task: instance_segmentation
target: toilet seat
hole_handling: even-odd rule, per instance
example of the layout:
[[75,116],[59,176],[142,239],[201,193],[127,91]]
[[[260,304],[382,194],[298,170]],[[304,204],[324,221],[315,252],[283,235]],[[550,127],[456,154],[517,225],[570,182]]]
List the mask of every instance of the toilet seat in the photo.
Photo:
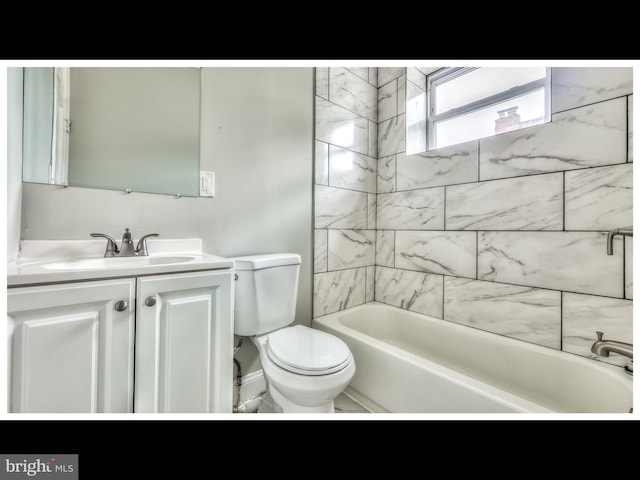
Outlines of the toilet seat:
[[351,353],[347,345],[339,338],[324,332],[300,325],[279,330],[268,335],[267,342],[267,354],[274,363],[285,370],[298,374],[311,376],[316,375],[325,375],[339,371],[346,367],[351,360]]

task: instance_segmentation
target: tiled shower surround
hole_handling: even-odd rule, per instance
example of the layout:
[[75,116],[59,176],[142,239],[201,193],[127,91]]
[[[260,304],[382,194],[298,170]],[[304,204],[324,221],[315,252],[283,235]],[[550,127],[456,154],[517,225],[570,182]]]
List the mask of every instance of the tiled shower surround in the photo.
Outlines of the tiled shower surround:
[[[598,329],[606,338],[632,342],[632,238],[616,236],[613,256],[606,255],[607,230],[632,225],[632,101],[632,68],[551,68],[551,123],[413,155],[405,155],[407,143],[422,144],[414,137],[405,135],[406,92],[423,92],[426,69],[391,67],[369,68],[317,68],[316,125],[314,318],[374,300],[431,316],[588,357]],[[623,366],[627,358],[614,355],[599,360]]]

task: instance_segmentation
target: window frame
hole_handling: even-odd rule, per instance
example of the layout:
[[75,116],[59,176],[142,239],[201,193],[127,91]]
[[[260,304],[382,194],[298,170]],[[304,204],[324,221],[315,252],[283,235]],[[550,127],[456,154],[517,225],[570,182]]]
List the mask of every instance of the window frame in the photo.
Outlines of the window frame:
[[501,102],[527,94],[544,87],[545,106],[544,123],[551,122],[551,67],[545,67],[545,77],[522,85],[516,86],[498,93],[480,99],[438,114],[434,114],[435,107],[436,87],[461,76],[483,67],[449,67],[438,70],[427,76],[427,150],[432,150],[443,147],[436,146],[435,123],[451,119],[476,111]]

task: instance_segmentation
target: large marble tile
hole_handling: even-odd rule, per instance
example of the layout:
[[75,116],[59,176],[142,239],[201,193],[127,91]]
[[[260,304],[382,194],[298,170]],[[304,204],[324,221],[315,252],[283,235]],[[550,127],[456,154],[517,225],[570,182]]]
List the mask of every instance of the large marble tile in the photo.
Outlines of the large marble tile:
[[365,290],[366,286],[365,275],[366,271],[365,268],[357,268],[353,269],[343,270],[314,274],[313,318],[332,313],[365,303]]
[[628,162],[633,162],[633,95],[628,96]]
[[369,193],[367,196],[367,203],[368,201],[367,210],[367,229],[377,229],[377,198],[376,194]]
[[396,79],[405,74],[406,67],[378,67],[378,87],[381,87],[393,80]]
[[328,230],[328,271],[367,266],[375,264],[375,241],[376,239],[375,230]]
[[395,236],[396,232],[392,230],[378,230],[376,233],[376,265],[390,267],[394,267],[395,253]]
[[499,282],[615,297],[622,297],[624,293],[622,240],[618,236],[614,240],[614,255],[610,256],[606,254],[606,233],[590,232],[480,232],[478,242],[478,278]]
[[486,138],[480,140],[480,180],[501,178],[614,164],[626,162],[627,131],[626,126],[626,98],[620,98],[553,115],[551,123],[545,124]]
[[405,115],[402,114],[383,122],[379,123],[378,128],[378,147],[379,157],[383,157],[405,151]]
[[561,331],[561,292],[557,291],[452,277],[444,277],[444,319],[499,334],[553,348],[560,349]]
[[444,67],[419,67],[419,70],[426,76],[427,76],[436,71],[439,70]]
[[444,187],[433,188],[391,193],[379,194],[378,199],[377,211],[378,215],[377,224],[377,229],[400,229],[423,230],[444,230]]
[[328,263],[328,230],[324,229],[316,229],[314,232],[314,273],[326,272]]
[[347,70],[356,75],[360,78],[368,82],[369,80],[369,67],[345,67]]
[[587,295],[574,294],[564,292],[562,296],[563,314],[563,335],[562,350],[591,358],[596,358],[604,362],[622,366],[626,365],[628,358],[618,354],[612,354],[608,357],[601,357],[591,353],[591,346],[597,339],[596,331],[604,332],[603,339],[616,340],[628,343],[633,343],[633,301],[623,300]]
[[377,87],[378,85],[378,67],[369,67],[368,80],[371,84]]
[[397,80],[394,80],[378,89],[378,122],[382,122],[391,118],[398,114],[397,107],[398,100],[397,99],[398,93]]
[[427,99],[425,91],[416,86],[409,81],[406,86],[406,151],[407,155],[423,152],[427,150],[427,138],[426,123],[427,111]]
[[329,148],[328,144],[320,141],[315,141],[315,184],[328,185],[329,171],[328,154]]
[[329,228],[362,229],[366,228],[367,222],[367,194],[363,192],[358,192],[339,188],[317,185],[315,189],[315,228]]
[[476,232],[421,231],[397,231],[395,241],[395,267],[410,270],[414,270],[440,274],[476,278]]
[[632,93],[633,87],[633,69],[626,67],[553,67],[551,78],[551,100],[553,113],[611,99]]
[[329,72],[329,100],[334,103],[371,120],[376,121],[377,117],[377,88],[364,79],[356,75],[347,69],[330,67]]
[[397,105],[397,114],[402,114],[406,112],[407,97],[406,92],[407,91],[406,86],[406,75],[402,75],[397,81],[398,82]]
[[451,186],[446,188],[446,229],[451,230],[563,230],[563,172],[549,174],[529,176]]
[[377,135],[378,125],[376,122],[370,121],[369,122],[368,145],[368,154],[370,157],[377,158],[378,156],[377,139]]
[[392,156],[382,157],[378,159],[377,180],[377,194],[396,192],[396,155],[390,155]]
[[565,177],[565,230],[607,230],[633,224],[633,163],[627,163],[619,165],[585,169],[566,172]]
[[358,153],[367,154],[369,145],[368,144],[368,120],[361,116],[340,106],[316,96],[316,139],[322,141],[358,152]]
[[407,155],[403,152],[396,155],[397,173],[397,182],[398,190],[409,190],[478,181],[478,142],[474,141],[450,147],[446,147],[413,155]]
[[406,76],[407,74],[407,80],[411,82],[416,86],[420,88],[421,90],[426,91],[426,75],[418,69],[414,67],[407,67]]
[[633,299],[633,237],[625,237],[625,299]]
[[329,67],[316,67],[315,71],[316,73],[316,95],[328,100],[328,96],[329,94],[328,90],[329,84],[328,80],[329,78]]
[[380,302],[416,312],[442,318],[443,280],[442,276],[433,274],[393,269],[384,267],[376,267],[375,292],[375,300]]
[[365,273],[366,277],[365,296],[365,302],[373,302],[375,299],[375,268],[377,268],[373,265],[368,267],[367,265]]
[[375,193],[377,185],[377,159],[345,149],[331,145],[329,148],[329,185],[336,187],[345,188],[364,192]]

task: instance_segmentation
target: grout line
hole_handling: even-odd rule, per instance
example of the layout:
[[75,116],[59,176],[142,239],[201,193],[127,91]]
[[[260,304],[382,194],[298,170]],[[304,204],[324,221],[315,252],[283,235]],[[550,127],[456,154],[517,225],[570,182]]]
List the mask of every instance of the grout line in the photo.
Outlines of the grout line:
[[[476,231],[489,232],[520,233],[529,233],[527,234],[536,233],[544,234],[571,233],[607,233],[609,230],[570,230],[564,231],[559,229],[553,230],[538,230],[516,229],[490,229],[483,228],[479,229],[451,229],[445,231],[447,232],[472,232]],[[414,231],[412,232],[445,232],[443,229],[436,229],[430,228],[426,229],[414,228],[381,228],[378,230]]]
[[443,230],[445,231],[447,230],[446,225],[447,216],[446,215],[446,207],[447,191],[447,187],[446,184],[443,188]]
[[563,310],[564,296],[564,292],[561,291],[560,294],[560,351],[563,351]]
[[626,150],[626,163],[629,163],[629,128],[630,124],[629,111],[629,96],[626,96]]
[[[569,112],[575,110],[600,104],[609,102],[614,101],[621,98],[626,98],[631,94],[623,94],[625,95],[620,95],[616,97],[608,98],[592,102],[587,104],[581,105],[576,106],[557,111],[553,111],[553,107],[550,112],[552,117],[558,114],[563,113]],[[541,125],[545,125],[549,123],[553,123],[552,119],[550,122],[546,122]]]
[[566,231],[566,172],[562,172],[562,208],[563,206],[562,213],[562,231]]
[[476,280],[482,282],[499,285],[505,285],[540,290],[567,293],[602,298],[612,299],[633,302],[633,299],[625,299],[624,296],[611,296],[599,294],[581,292],[572,290],[542,287],[530,285],[514,283],[502,282],[484,279],[446,274],[420,270],[412,270],[407,268],[393,267],[389,267],[380,265],[379,267],[414,273],[423,273],[431,275],[438,275],[444,277],[459,278],[469,280]]
[[325,234],[326,256],[326,268],[325,272],[329,272],[329,230],[325,228]]
[[[363,153],[349,148],[328,142],[325,140],[320,139],[316,138],[315,141],[323,143],[331,147],[331,146],[354,153],[354,154],[371,158],[375,160],[379,159],[378,158],[370,155],[368,153]],[[368,146],[367,148],[367,152],[368,152]]]
[[623,243],[623,247],[622,252],[623,250],[622,260],[623,264],[622,265],[622,276],[623,298],[627,300],[626,283],[626,238],[628,238],[624,236],[622,237]]
[[476,279],[479,280],[479,235],[480,231],[476,231]]
[[[412,189],[396,190],[398,192],[409,192],[417,190],[423,190],[431,188],[435,188],[445,186],[470,185],[500,181],[513,180],[521,178],[545,175],[551,175],[570,172],[600,168],[604,168],[627,165],[624,161],[618,163],[592,166],[567,170],[560,170],[537,173],[492,179],[476,181],[469,181],[445,183],[433,185],[420,186]],[[390,157],[392,155],[388,155],[382,158]]]

